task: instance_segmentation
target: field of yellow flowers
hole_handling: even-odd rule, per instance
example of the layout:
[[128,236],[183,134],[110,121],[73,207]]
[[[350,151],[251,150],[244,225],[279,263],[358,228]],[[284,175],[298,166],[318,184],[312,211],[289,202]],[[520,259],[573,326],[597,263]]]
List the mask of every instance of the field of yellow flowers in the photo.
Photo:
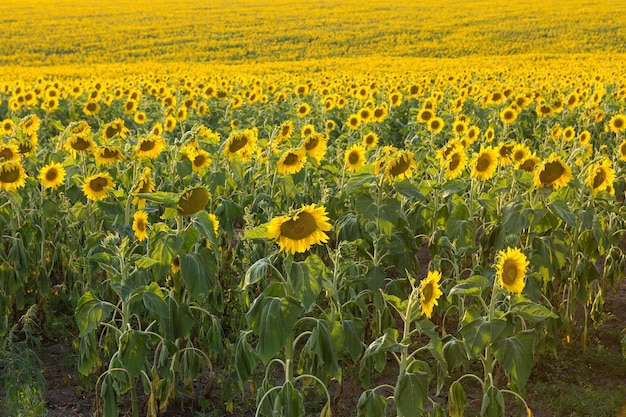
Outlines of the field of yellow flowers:
[[526,389],[533,367],[544,357],[558,358],[563,345],[590,349],[590,335],[608,316],[604,301],[619,288],[625,267],[626,108],[626,4],[610,1],[445,0],[437,3],[335,1],[150,1],[4,0],[0,8],[0,186],[0,370],[0,413],[34,417],[50,413],[45,397],[46,383],[37,353],[43,344],[62,337],[72,348],[82,390],[94,392],[93,415],[167,416],[187,400],[194,404],[188,415],[323,416],[532,416],[534,406]]

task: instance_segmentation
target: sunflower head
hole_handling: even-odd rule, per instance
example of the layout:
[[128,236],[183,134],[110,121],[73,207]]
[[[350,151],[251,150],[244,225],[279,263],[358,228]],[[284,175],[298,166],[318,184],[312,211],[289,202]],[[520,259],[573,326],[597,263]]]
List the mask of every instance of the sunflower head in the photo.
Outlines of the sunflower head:
[[52,163],[42,168],[40,172],[39,178],[41,183],[44,188],[55,188],[62,184],[65,178],[66,173],[64,167],[59,163]]
[[346,170],[350,172],[356,172],[359,168],[365,164],[365,151],[361,145],[355,144],[346,150],[344,159],[345,161]]
[[85,182],[82,188],[85,195],[89,200],[97,201],[106,198],[108,194],[108,189],[114,187],[113,178],[107,173],[102,173],[93,175],[86,178]]
[[560,157],[552,155],[546,160],[537,166],[534,173],[534,184],[536,188],[549,187],[556,189],[567,184],[572,178],[571,168],[561,161]]
[[148,237],[148,228],[147,230],[148,222],[148,216],[146,212],[142,210],[140,210],[135,213],[133,217],[133,221],[132,230],[134,231],[135,235],[140,242]]
[[611,162],[608,158],[604,158],[602,161],[592,164],[589,168],[586,180],[587,185],[592,189],[592,197],[594,197],[601,191],[607,190],[612,195],[614,192],[613,183],[615,179],[615,172],[612,166]]
[[427,277],[421,281],[419,288],[419,300],[422,312],[427,318],[431,318],[434,306],[438,305],[438,299],[443,293],[440,288],[441,271],[429,271]]
[[23,167],[19,160],[11,160],[0,163],[0,188],[7,190],[15,190],[24,186],[27,176]]
[[384,175],[387,181],[391,183],[395,180],[401,180],[405,178],[410,178],[413,174],[412,169],[416,169],[417,165],[415,161],[414,153],[406,150],[397,153],[387,164]]
[[497,256],[496,274],[499,285],[509,292],[518,294],[523,291],[525,284],[524,280],[529,262],[524,254],[518,248],[508,248],[505,250],[500,250]]
[[285,151],[279,160],[277,165],[277,169],[278,173],[283,174],[295,174],[299,172],[303,167],[305,152],[304,153],[300,147],[295,149],[289,149]]
[[280,250],[288,252],[292,254],[305,252],[314,245],[324,243],[328,241],[327,231],[331,230],[331,226],[328,221],[326,210],[323,206],[317,207],[314,203],[303,207],[294,214],[290,216],[284,216],[273,218],[268,225],[267,233],[267,237],[278,243]]
[[498,163],[498,150],[490,147],[481,147],[480,151],[474,157],[472,163],[472,170],[471,175],[480,179],[481,180],[487,180],[493,177],[496,171]]
[[196,213],[203,209],[207,204],[209,200],[209,193],[207,189],[203,187],[197,187],[183,192],[180,197],[177,206],[179,215],[191,215]]

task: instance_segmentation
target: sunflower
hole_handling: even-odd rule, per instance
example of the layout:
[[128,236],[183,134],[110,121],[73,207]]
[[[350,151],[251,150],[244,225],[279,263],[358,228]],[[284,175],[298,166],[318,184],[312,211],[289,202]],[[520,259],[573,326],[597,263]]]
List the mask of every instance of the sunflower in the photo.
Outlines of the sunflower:
[[307,103],[302,103],[297,107],[296,114],[300,117],[304,117],[308,115],[310,113],[311,109],[310,105]]
[[497,149],[499,161],[500,165],[505,166],[511,162],[511,155],[512,151],[517,144],[513,142],[509,142],[507,143],[500,143]]
[[352,172],[356,172],[360,167],[364,165],[365,161],[365,153],[364,149],[361,145],[355,144],[346,150],[344,158],[347,171]]
[[468,125],[466,121],[456,119],[453,123],[452,129],[454,134],[459,137],[463,136],[466,132],[468,128]]
[[59,163],[52,163],[43,167],[40,172],[39,177],[41,183],[44,188],[55,188],[62,184],[65,178],[66,173],[64,167]]
[[257,128],[252,129],[238,130],[231,132],[224,145],[224,152],[231,161],[238,157],[242,160],[247,160],[254,152],[258,138]]
[[140,139],[135,149],[135,155],[142,158],[155,158],[165,149],[166,143],[164,139],[160,136],[150,136],[146,138]]
[[530,149],[526,145],[522,144],[515,144],[509,154],[509,156],[513,163],[517,166],[523,161],[530,157],[531,153]]
[[307,137],[304,141],[302,145],[302,150],[309,156],[315,159],[319,162],[323,159],[327,149],[327,145],[328,137],[325,133],[316,133]]
[[392,159],[388,163],[385,169],[384,176],[388,182],[392,182],[396,179],[401,180],[405,178],[412,177],[412,168],[417,168],[413,152],[408,151],[401,151]]
[[363,136],[362,140],[362,144],[366,149],[370,149],[374,148],[377,144],[379,140],[378,135],[374,132],[370,132]]
[[27,116],[21,120],[18,124],[18,128],[19,128],[23,131],[25,135],[29,136],[37,133],[41,124],[40,118],[36,114],[32,114]]
[[139,210],[134,214],[133,219],[132,230],[134,231],[135,235],[139,241],[143,241],[144,239],[148,238],[148,233],[147,229],[148,223],[148,215],[144,210]]
[[106,188],[110,188],[114,187],[114,184],[112,178],[108,173],[102,173],[93,175],[86,178],[85,182],[82,188],[83,192],[88,199],[95,201],[101,200],[107,197],[108,193]]
[[485,147],[481,146],[480,150],[474,157],[471,163],[472,168],[471,175],[473,177],[477,177],[481,180],[487,180],[494,176],[498,163],[498,150],[491,147],[492,146]]
[[518,112],[514,109],[511,107],[505,107],[500,113],[500,118],[503,124],[507,125],[513,123],[517,118]]
[[96,165],[101,166],[106,166],[114,164],[115,162],[123,160],[124,156],[122,152],[118,146],[103,146],[105,147],[97,148],[94,153]]
[[622,161],[626,161],[626,139],[624,139],[620,144],[618,147],[618,154],[620,158]]
[[295,174],[299,172],[303,167],[303,162],[305,154],[301,148],[296,149],[290,149],[284,152],[277,164],[277,169],[278,173],[283,174]]
[[515,168],[526,171],[531,173],[534,172],[535,167],[542,161],[535,155],[533,153],[526,158],[515,165]]
[[595,197],[598,192],[605,190],[609,192],[609,194],[614,194],[613,183],[615,179],[615,172],[612,167],[611,162],[608,158],[604,158],[602,161],[592,164],[589,168],[586,182],[592,190],[591,196]]
[[485,132],[485,141],[487,142],[492,142],[495,136],[495,132],[493,128],[494,127],[489,127]]
[[429,121],[428,125],[428,129],[432,134],[436,134],[440,133],[443,129],[444,125],[444,120],[440,117],[435,117]]
[[180,270],[180,259],[178,255],[174,258],[174,259],[171,264],[171,269],[173,274],[175,274],[179,272]]
[[83,109],[83,113],[88,116],[94,116],[98,114],[100,110],[100,105],[95,101],[87,101],[84,106]]
[[272,219],[269,223],[267,230],[267,237],[278,243],[280,250],[288,252],[292,254],[305,252],[314,245],[324,243],[328,241],[328,236],[325,232],[331,230],[331,226],[328,222],[327,212],[324,206],[316,207],[316,204],[311,204],[303,207],[294,214],[290,216],[283,216]]
[[438,299],[443,293],[440,288],[441,271],[429,271],[426,278],[422,280],[419,287],[420,303],[422,313],[428,318],[431,318],[434,306],[438,305]]
[[192,163],[192,171],[196,173],[201,174],[206,171],[207,167],[211,164],[212,160],[209,153],[203,149],[199,148],[192,154],[190,159]]
[[[152,178],[152,169],[148,167],[144,169],[144,170],[134,191],[134,194],[145,193],[152,193],[155,189],[155,185]],[[137,209],[142,209],[145,207],[146,199],[134,196],[133,200],[133,204],[137,205]]]
[[458,147],[459,148],[464,149],[462,142],[458,139],[453,139],[443,146],[443,147],[436,151],[436,154],[439,159],[441,167],[443,167],[449,154]]
[[162,135],[164,131],[163,126],[161,123],[158,122],[154,124],[150,132],[150,134],[156,136],[160,136]]
[[186,190],[182,193],[178,201],[177,207],[179,215],[189,215],[194,214],[203,209],[209,201],[209,193],[207,189],[203,187],[198,187],[192,189]]
[[176,126],[177,122],[177,121],[175,117],[171,115],[170,115],[165,118],[164,125],[164,131],[169,132],[173,131]]
[[13,144],[0,144],[0,161],[20,160],[21,154],[17,145]]
[[330,119],[328,119],[327,121],[326,119],[325,125],[326,131],[329,132],[334,131],[336,127],[336,124],[334,120]]
[[626,130],[626,116],[625,116],[621,114],[617,114],[612,117],[609,121],[606,127],[606,130],[612,132],[617,133],[622,132],[625,128]]
[[88,134],[86,135],[80,134],[78,135],[74,135],[69,138],[65,144],[65,149],[74,156],[77,152],[88,153],[94,150],[96,146],[95,143]]
[[360,109],[358,113],[358,115],[360,119],[363,123],[367,123],[371,121],[372,116],[372,112],[370,108],[365,107],[361,109]]
[[466,136],[468,143],[471,144],[475,142],[477,140],[480,133],[480,129],[479,127],[474,125],[474,126],[469,127],[467,131]]
[[354,130],[358,129],[362,122],[358,114],[354,114],[350,115],[346,123],[349,128]]
[[137,111],[134,115],[133,119],[135,123],[139,125],[143,125],[147,120],[147,116],[145,112],[141,111]]
[[124,139],[129,130],[129,129],[125,127],[123,119],[118,118],[113,121],[105,125],[102,130],[102,136],[103,140],[107,141],[112,139],[117,135],[119,138]]
[[279,142],[283,142],[289,140],[292,136],[294,132],[294,126],[293,121],[289,120],[282,123],[279,129],[277,139]]
[[0,188],[7,190],[15,190],[24,186],[27,176],[23,167],[20,161],[15,160],[0,163]]
[[460,146],[454,148],[448,155],[444,162],[444,177],[449,180],[454,179],[461,175],[466,166],[467,160],[467,156],[464,148]]
[[[213,213],[209,213],[208,216],[213,226],[213,230],[216,237],[217,237],[219,230],[219,221],[217,217]],[[211,244],[210,244],[209,240],[206,240],[206,245],[204,245],[208,248],[211,248]]]
[[13,132],[15,125],[12,119],[5,119],[1,122],[0,127],[0,133],[3,135],[11,135]]
[[381,106],[374,108],[372,116],[372,122],[379,122],[384,120],[388,115],[388,109],[386,103],[384,103]]
[[534,172],[534,184],[536,188],[549,187],[553,187],[556,189],[567,184],[572,178],[571,168],[562,162],[560,158],[553,153],[548,159],[537,165]]
[[301,132],[301,137],[304,138],[305,138],[315,133],[315,127],[311,124],[306,124],[302,127]]
[[584,130],[578,135],[579,142],[581,145],[585,145],[589,143],[591,138],[591,134],[588,130]]
[[529,264],[529,262],[524,254],[517,248],[508,248],[505,250],[500,250],[497,256],[496,273],[499,285],[509,292],[519,294],[523,291],[525,284],[524,280],[526,273],[526,269]]

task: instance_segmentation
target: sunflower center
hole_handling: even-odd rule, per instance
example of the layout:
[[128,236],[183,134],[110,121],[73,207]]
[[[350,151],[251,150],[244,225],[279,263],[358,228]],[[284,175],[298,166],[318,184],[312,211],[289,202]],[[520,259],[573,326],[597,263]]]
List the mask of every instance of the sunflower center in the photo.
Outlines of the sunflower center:
[[8,160],[12,159],[13,155],[14,155],[10,148],[7,147],[0,150],[0,159]]
[[395,177],[407,171],[410,167],[410,162],[406,156],[401,156],[393,161],[392,165],[389,172],[391,175]]
[[193,163],[194,163],[195,166],[200,167],[205,163],[206,159],[207,158],[203,155],[197,155],[194,159]]
[[237,136],[233,136],[229,145],[229,152],[234,153],[238,151],[246,146],[248,142],[246,136],[242,135],[235,135]]
[[424,303],[428,303],[433,297],[434,291],[433,284],[434,283],[430,282],[422,288],[422,292],[423,298]]
[[532,172],[536,164],[536,162],[532,159],[528,159],[521,163],[519,168],[528,172]]
[[105,158],[110,159],[117,158],[119,154],[119,150],[115,149],[108,148],[104,148],[104,149],[102,152],[102,156]]
[[317,230],[317,224],[315,218],[312,214],[303,211],[281,225],[280,230],[281,235],[293,240],[299,240],[307,238]]
[[459,165],[461,161],[461,156],[458,154],[460,153],[453,153],[450,158],[449,169],[452,171],[454,171]]
[[95,192],[99,192],[103,190],[108,184],[108,180],[106,178],[98,177],[89,182],[89,188]]
[[502,269],[502,280],[504,284],[510,286],[514,284],[517,278],[518,274],[518,268],[516,263],[507,259],[503,264]]
[[79,136],[75,138],[76,139],[72,142],[71,147],[75,150],[80,151],[84,151],[90,147],[90,142]]
[[146,152],[150,151],[154,149],[156,144],[154,140],[142,140],[139,147],[141,151]]
[[624,127],[624,120],[623,120],[620,118],[616,118],[613,123],[614,127],[620,129]]
[[318,138],[314,136],[310,136],[306,142],[305,143],[305,149],[308,151],[314,150],[317,146],[319,142],[319,138]]
[[293,165],[297,165],[299,161],[299,156],[296,154],[291,152],[287,154],[284,161],[284,165],[292,166]]
[[57,170],[58,169],[52,168],[48,170],[45,175],[46,180],[50,182],[54,181],[60,176]]
[[352,165],[356,164],[358,163],[360,159],[359,157],[359,153],[355,151],[354,151],[350,153],[348,157],[348,162]]
[[436,130],[440,128],[440,122],[436,120],[433,120],[430,124],[431,129]]
[[136,221],[136,229],[141,232],[144,232],[146,229],[146,223],[143,218],[138,218]]
[[595,189],[599,187],[605,182],[606,178],[606,174],[603,168],[598,168],[596,171],[593,181],[593,189]]
[[20,177],[20,173],[19,169],[15,168],[11,168],[13,169],[4,169],[0,174],[0,182],[7,184],[9,183],[13,183],[18,181]]
[[476,171],[479,172],[487,172],[491,165],[491,158],[488,154],[484,154],[480,156],[479,156],[476,163]]
[[116,135],[119,131],[117,127],[115,126],[108,126],[105,130],[105,136],[110,139],[111,138]]
[[544,168],[539,175],[539,178],[541,182],[546,184],[550,184],[557,180],[562,176],[565,171],[564,165],[557,161],[547,162]]
[[502,147],[501,145],[499,152],[502,157],[505,157],[509,155],[513,148],[513,146],[509,145],[503,145]]

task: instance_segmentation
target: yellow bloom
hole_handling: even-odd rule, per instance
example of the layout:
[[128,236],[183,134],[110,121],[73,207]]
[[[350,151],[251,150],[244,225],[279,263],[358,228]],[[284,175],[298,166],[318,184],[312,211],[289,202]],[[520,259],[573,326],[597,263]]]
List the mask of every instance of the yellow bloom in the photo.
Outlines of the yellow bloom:
[[523,291],[525,284],[524,280],[526,273],[526,269],[529,264],[529,262],[523,253],[519,249],[506,248],[508,249],[499,251],[497,256],[496,275],[500,286],[510,292],[518,294]]
[[621,114],[617,114],[612,117],[609,121],[606,127],[606,130],[609,131],[613,132],[618,133],[626,129],[626,116],[625,116]]
[[257,128],[252,129],[236,130],[231,133],[225,143],[224,148],[224,153],[231,161],[238,157],[242,160],[246,160],[254,153],[258,137]]
[[196,173],[201,174],[205,171],[212,161],[208,152],[200,148],[198,148],[193,154],[190,159],[192,163],[192,171]]
[[106,166],[111,165],[118,161],[123,160],[124,156],[118,146],[106,146],[101,148],[96,149],[94,153],[96,165],[101,166]]
[[454,179],[461,175],[466,166],[467,160],[466,152],[464,148],[459,146],[454,148],[448,155],[444,163],[444,177],[449,180]]
[[302,145],[302,149],[309,156],[315,159],[319,162],[323,159],[327,149],[327,145],[328,137],[325,133],[315,133],[305,138],[305,139]]
[[[134,194],[145,193],[152,193],[155,189],[155,185],[152,179],[152,172],[151,168],[145,168],[144,172],[143,172],[135,189]],[[133,200],[133,204],[137,205],[137,208],[142,209],[145,207],[146,199],[134,196]]]
[[164,149],[166,145],[165,140],[160,136],[151,136],[147,138],[140,139],[135,149],[135,154],[139,157],[150,158],[152,159],[157,157]]
[[481,147],[479,153],[474,156],[471,165],[472,167],[471,176],[479,178],[481,180],[487,180],[493,177],[496,171],[498,163],[498,151],[490,146],[486,147]]
[[107,197],[108,193],[107,189],[114,187],[113,178],[107,173],[101,173],[87,177],[83,186],[82,189],[86,197],[91,200],[96,201],[101,200]]
[[142,210],[138,210],[134,215],[133,219],[134,217],[132,228],[138,240],[142,241],[148,237],[147,224],[148,226],[148,216],[146,212]]
[[365,156],[363,147],[357,144],[353,145],[353,146],[346,150],[344,159],[346,166],[346,170],[350,172],[356,172],[360,167],[364,165],[365,161]]
[[612,194],[614,193],[613,183],[615,179],[615,172],[612,167],[611,162],[608,158],[604,158],[602,161],[592,164],[589,168],[586,182],[592,190],[591,196],[595,197],[598,192],[605,190]]
[[44,188],[55,188],[62,184],[65,178],[66,172],[63,166],[59,163],[51,163],[42,168],[40,172],[39,178],[41,183]]
[[305,153],[300,149],[289,149],[283,153],[277,164],[277,169],[278,173],[283,174],[295,174],[299,172],[303,167],[303,162]]
[[25,184],[25,179],[27,176],[23,167],[19,160],[14,160],[12,161],[7,161],[0,164],[0,188],[7,190],[15,190],[24,186]]
[[427,318],[431,318],[434,306],[438,305],[438,299],[443,293],[440,288],[439,284],[442,274],[438,271],[429,271],[427,277],[421,281],[419,288],[420,299],[419,300],[422,312]]
[[560,157],[556,156],[553,154],[545,161],[537,166],[534,173],[534,184],[536,188],[549,187],[553,187],[556,189],[567,184],[572,178],[571,169],[566,164],[561,161]]
[[388,182],[392,182],[396,179],[400,180],[413,176],[412,169],[417,167],[414,156],[414,153],[409,151],[401,151],[394,158],[390,160],[385,169],[384,176]]
[[325,232],[331,230],[331,226],[328,221],[326,210],[323,206],[318,207],[314,204],[304,206],[293,215],[274,218],[269,223],[267,231],[267,237],[278,243],[280,250],[288,252],[292,254],[305,252],[314,245],[327,242],[329,238]]
[[20,160],[21,154],[17,145],[13,144],[4,144],[0,146],[0,161]]
[[374,148],[377,144],[379,140],[378,136],[375,132],[370,132],[363,136],[362,140],[362,144],[366,149],[370,149]]

